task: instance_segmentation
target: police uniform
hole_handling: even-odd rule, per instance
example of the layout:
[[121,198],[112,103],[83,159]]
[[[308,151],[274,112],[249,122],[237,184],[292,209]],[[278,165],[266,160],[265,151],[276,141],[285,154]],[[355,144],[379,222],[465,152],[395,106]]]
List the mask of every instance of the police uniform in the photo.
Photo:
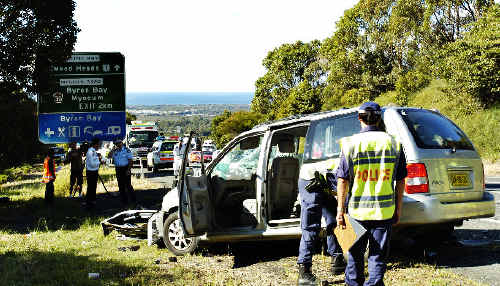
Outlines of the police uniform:
[[98,171],[100,164],[100,159],[97,152],[93,146],[88,149],[86,156],[86,171],[87,183],[86,202],[87,208],[91,206],[95,203],[96,197],[96,193],[98,178]]
[[[380,130],[374,125],[366,125],[361,132],[350,137],[346,137],[341,140],[342,153],[336,177],[348,180],[352,185],[348,205],[348,211],[349,215],[367,229],[367,233],[360,238],[350,249],[348,253],[348,263],[346,268],[345,279],[346,284],[351,286],[366,285],[384,285],[383,279],[386,268],[386,260],[389,248],[389,242],[391,235],[393,219],[396,208],[396,193],[394,189],[394,181],[402,181],[407,175],[405,156],[400,144],[394,137]],[[369,279],[365,282],[364,273],[364,255],[368,241],[370,241],[369,246],[368,271]],[[367,106],[372,107],[376,110],[381,111],[377,103],[369,102],[361,106],[360,110]]]
[[113,151],[113,157],[120,196],[122,203],[126,204],[130,201],[134,203],[136,202],[136,197],[133,188],[131,184],[131,175],[129,172],[129,160],[132,160],[133,157],[131,151],[123,145],[120,149]]
[[[326,175],[327,170],[333,169],[334,162],[330,159],[322,162],[310,164],[304,164],[301,169],[298,185],[301,209],[301,229],[302,233],[299,248],[299,254],[297,262],[299,265],[299,285],[315,285],[310,282],[301,283],[301,281],[316,280],[310,271],[314,251],[319,242],[319,233],[321,229],[321,218],[324,217],[326,222],[327,240],[327,251],[332,257],[332,269],[333,274],[341,274],[344,270],[345,264],[341,249],[333,232],[336,225],[336,214],[337,202],[334,195],[321,190],[313,191],[309,191],[305,188],[314,180],[314,172],[318,171]],[[326,176],[328,185],[331,190],[336,190],[336,180],[331,173],[332,177]],[[303,275],[301,267],[305,267],[309,274],[309,278],[301,279]]]

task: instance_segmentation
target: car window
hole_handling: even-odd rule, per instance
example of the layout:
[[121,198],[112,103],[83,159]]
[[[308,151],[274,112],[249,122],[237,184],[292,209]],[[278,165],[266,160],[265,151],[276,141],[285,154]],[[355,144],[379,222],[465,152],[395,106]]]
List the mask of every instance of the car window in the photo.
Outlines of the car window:
[[474,149],[472,143],[467,138],[463,131],[447,118],[436,112],[428,110],[410,110],[404,109],[399,111],[409,130],[412,134],[418,147],[426,149],[451,149],[449,148],[472,150]]
[[259,138],[259,143],[256,148],[243,150],[240,148],[241,144],[245,139],[241,141],[237,144],[227,153],[224,156],[217,164],[214,168],[212,172],[212,176],[217,176],[226,180],[251,180],[252,174],[256,173],[260,152],[260,146],[262,142],[262,135]]
[[311,124],[306,137],[306,143],[304,149],[304,162],[314,160],[322,160],[334,157],[338,157],[340,153],[340,149],[339,142],[341,138],[355,134],[361,129],[360,124],[356,113],[347,116],[334,118],[322,119],[317,121],[313,121]]
[[161,144],[161,148],[160,151],[173,151],[176,143],[174,142],[164,142]]

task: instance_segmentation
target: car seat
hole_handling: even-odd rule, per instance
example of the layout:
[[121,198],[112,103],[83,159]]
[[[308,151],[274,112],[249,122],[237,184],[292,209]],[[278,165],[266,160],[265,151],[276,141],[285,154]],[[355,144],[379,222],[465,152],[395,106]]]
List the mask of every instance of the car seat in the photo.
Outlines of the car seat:
[[276,219],[289,218],[294,206],[295,201],[297,200],[298,190],[299,164],[299,160],[294,157],[295,145],[292,136],[280,136],[277,141],[279,152],[286,154],[281,154],[273,160],[271,170],[269,199],[270,213],[270,219]]

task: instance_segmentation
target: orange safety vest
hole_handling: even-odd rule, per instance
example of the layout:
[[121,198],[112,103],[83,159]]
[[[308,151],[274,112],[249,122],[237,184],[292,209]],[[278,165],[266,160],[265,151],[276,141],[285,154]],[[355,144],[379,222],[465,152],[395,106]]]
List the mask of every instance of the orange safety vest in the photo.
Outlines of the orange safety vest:
[[[54,170],[55,172],[55,165],[54,160],[49,157],[46,157],[44,161],[44,171],[42,181],[44,183],[48,183],[55,180],[56,176]],[[49,165],[49,161],[50,162],[52,163],[50,167]]]

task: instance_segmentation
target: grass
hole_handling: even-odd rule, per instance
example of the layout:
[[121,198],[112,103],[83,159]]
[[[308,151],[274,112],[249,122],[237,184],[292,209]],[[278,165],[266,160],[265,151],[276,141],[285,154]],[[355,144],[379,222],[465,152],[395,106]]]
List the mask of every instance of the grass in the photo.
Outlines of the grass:
[[[103,236],[100,221],[124,209],[116,198],[108,197],[101,185],[98,190],[98,201],[96,210],[88,211],[82,208],[78,200],[67,198],[68,169],[64,168],[57,174],[55,203],[51,207],[43,203],[44,185],[39,183],[41,175],[27,176],[25,180],[4,184],[0,190],[0,196],[7,196],[11,199],[10,203],[0,205],[0,285],[294,285],[297,278],[297,243],[287,244],[280,242],[252,245],[243,250],[236,248],[211,250],[203,249],[195,254],[177,258],[178,262],[168,262],[173,255],[166,250],[147,245],[145,241],[127,241],[117,240],[114,232],[107,236]],[[481,285],[466,278],[413,258],[405,256],[392,257],[385,280],[386,285]],[[133,183],[141,203],[156,210],[164,193],[160,187],[134,178]],[[320,280],[328,280],[330,285],[343,284],[343,275],[332,276],[328,273],[330,258],[322,255],[314,255],[314,271]],[[105,168],[100,171],[110,193],[117,191],[112,169]],[[119,251],[118,247],[140,245],[139,251]],[[99,273],[99,279],[89,279],[88,273]]]

